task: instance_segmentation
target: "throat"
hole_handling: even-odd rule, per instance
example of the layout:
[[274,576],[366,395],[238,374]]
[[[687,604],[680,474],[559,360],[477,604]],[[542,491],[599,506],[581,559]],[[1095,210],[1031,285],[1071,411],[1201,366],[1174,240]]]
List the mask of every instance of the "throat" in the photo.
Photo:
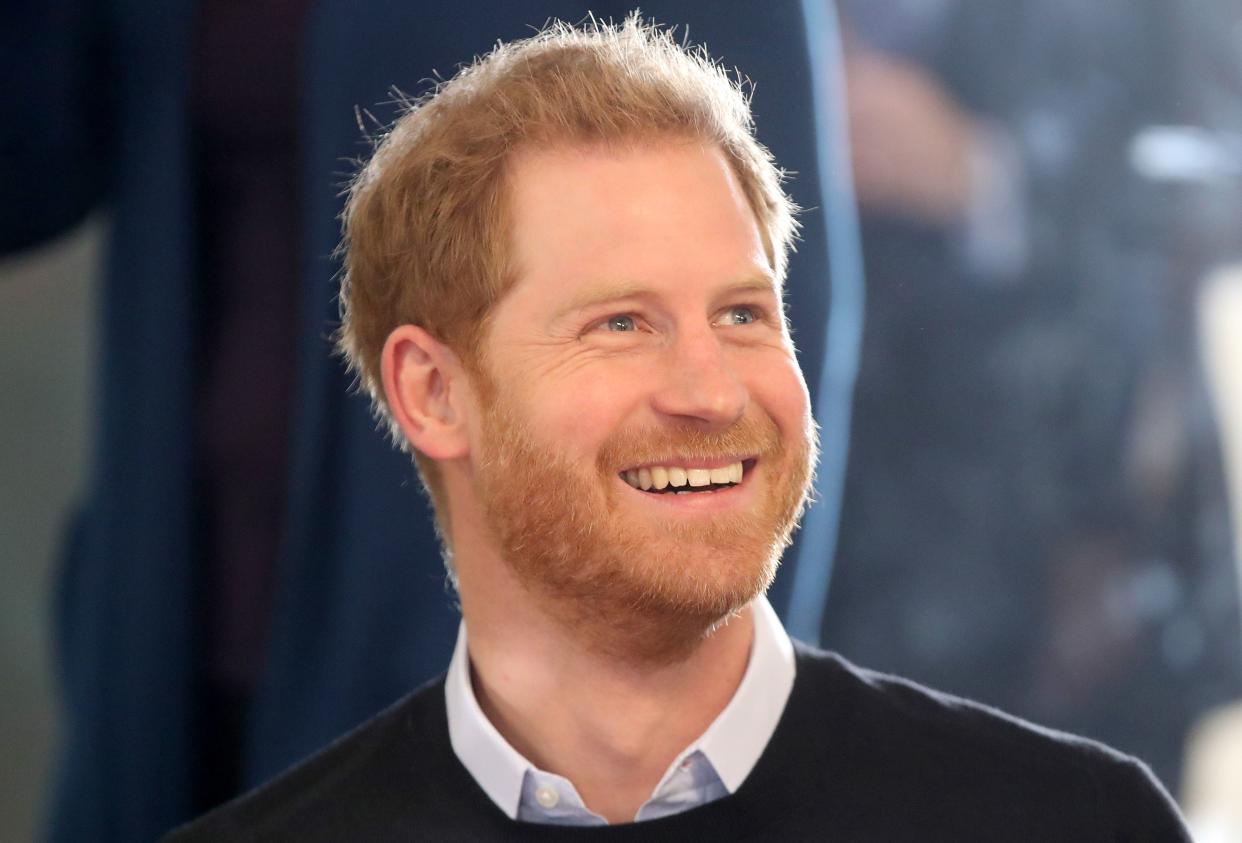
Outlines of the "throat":
[[[750,610],[746,610],[704,638],[683,663],[639,667],[565,642],[556,664],[509,656],[512,640],[495,649],[476,637],[471,639],[472,684],[484,715],[514,748],[541,769],[568,778],[588,809],[614,824],[633,822],[677,757],[710,726],[732,699],[746,670],[754,630]],[[516,684],[507,678],[517,664],[524,679]]]

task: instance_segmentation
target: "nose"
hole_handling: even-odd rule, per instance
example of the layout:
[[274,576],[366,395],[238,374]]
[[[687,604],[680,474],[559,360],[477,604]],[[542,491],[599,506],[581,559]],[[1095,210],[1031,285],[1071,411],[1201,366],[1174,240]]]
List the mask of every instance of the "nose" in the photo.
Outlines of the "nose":
[[663,370],[653,401],[654,409],[663,415],[685,421],[692,421],[711,428],[726,427],[736,422],[745,412],[749,396],[747,388],[729,363],[726,352],[710,326],[704,326],[702,330],[680,336],[677,342],[668,345],[662,362]]

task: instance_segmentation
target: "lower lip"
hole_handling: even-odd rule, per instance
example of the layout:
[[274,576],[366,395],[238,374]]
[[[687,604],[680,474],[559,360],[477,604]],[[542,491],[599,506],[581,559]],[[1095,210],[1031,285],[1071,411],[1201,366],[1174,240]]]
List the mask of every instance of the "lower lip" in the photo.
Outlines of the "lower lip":
[[668,507],[687,512],[709,512],[736,508],[747,503],[750,497],[751,481],[757,463],[748,466],[740,483],[724,489],[700,492],[689,492],[685,494],[669,493],[654,494],[631,486],[623,479],[618,476],[617,481],[629,492],[633,495],[658,506]]

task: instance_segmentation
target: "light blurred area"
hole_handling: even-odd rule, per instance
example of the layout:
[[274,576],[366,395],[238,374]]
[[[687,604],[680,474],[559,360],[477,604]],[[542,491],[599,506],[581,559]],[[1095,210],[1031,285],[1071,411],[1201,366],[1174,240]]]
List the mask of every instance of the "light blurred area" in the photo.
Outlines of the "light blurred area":
[[1202,353],[1208,374],[1214,405],[1222,430],[1222,446],[1230,495],[1235,544],[1235,555],[1242,560],[1242,531],[1235,528],[1242,523],[1242,263],[1223,267],[1209,278],[1199,299],[1199,319]]
[[0,704],[0,841],[36,840],[57,732],[57,705],[51,653],[50,618],[58,552],[70,510],[85,480],[92,420],[91,390],[97,271],[106,222],[95,219],[55,241],[21,255],[0,260],[0,584],[0,676],[4,676]]
[[[1242,560],[1242,531],[1235,526],[1242,524],[1242,263],[1222,268],[1208,279],[1199,302],[1202,351],[1220,424],[1235,528],[1235,555]],[[1236,843],[1242,839],[1242,700],[1204,714],[1196,725],[1186,746],[1187,764],[1181,796],[1183,806],[1192,822],[1192,830],[1198,843]]]
[[1183,805],[1202,841],[1242,840],[1242,651],[1237,526],[1242,519],[1242,69],[1242,5],[1228,0],[1100,0],[1021,0],[992,4],[950,0],[842,0],[851,142],[867,279],[866,317],[840,533],[821,641],[860,663],[988,703],[1043,724],[1092,737],[1142,758]]

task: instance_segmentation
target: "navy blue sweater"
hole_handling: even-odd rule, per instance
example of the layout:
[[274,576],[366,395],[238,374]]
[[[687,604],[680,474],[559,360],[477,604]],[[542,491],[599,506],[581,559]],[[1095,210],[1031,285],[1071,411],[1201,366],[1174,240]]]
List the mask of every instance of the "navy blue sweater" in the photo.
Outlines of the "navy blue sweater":
[[442,679],[426,685],[320,753],[265,786],[171,834],[167,843],[214,841],[374,841],[602,840],[1087,841],[1190,841],[1175,805],[1143,764],[1099,744],[1037,727],[985,707],[852,666],[837,656],[798,645],[795,686],[775,734],[750,776],[735,794],[685,813],[644,823],[590,828],[535,825],[511,821],[491,802],[454,755],[448,736]]

